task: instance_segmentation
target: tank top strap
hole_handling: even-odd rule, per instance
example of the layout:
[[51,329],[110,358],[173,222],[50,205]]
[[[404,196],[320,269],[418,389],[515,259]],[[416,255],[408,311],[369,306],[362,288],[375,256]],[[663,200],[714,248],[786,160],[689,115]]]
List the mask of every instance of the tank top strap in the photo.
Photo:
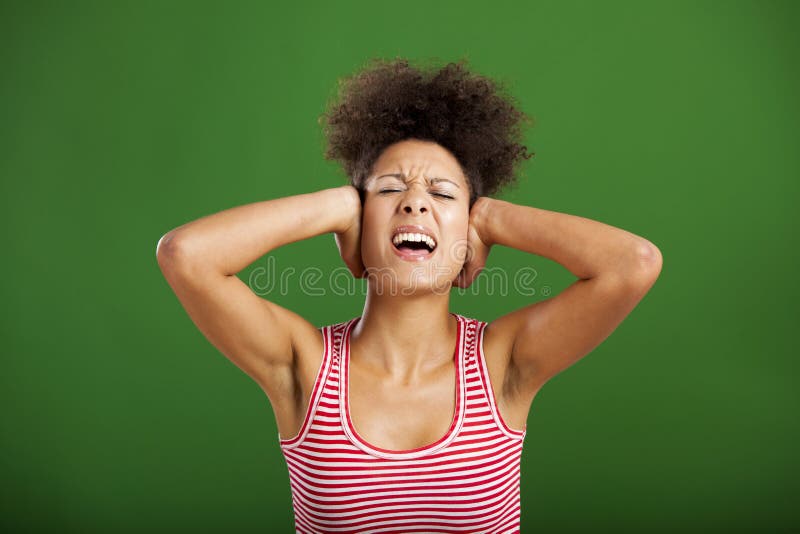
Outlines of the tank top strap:
[[[346,321],[340,323],[324,326],[319,328],[322,334],[323,348],[322,359],[316,376],[314,385],[307,409],[299,432],[292,438],[284,439],[279,436],[280,447],[284,449],[291,449],[303,442],[315,417],[319,403],[324,391],[330,382],[329,377],[333,374],[337,374],[341,358],[342,349],[341,344],[346,327],[352,321]],[[338,382],[333,380],[334,386],[338,387]]]
[[332,364],[338,367],[341,359],[342,350],[343,350],[342,346],[345,330],[350,321],[339,323],[331,326],[330,338],[330,352]]
[[473,368],[477,365],[477,335],[481,322],[477,319],[460,316],[464,324],[464,346],[463,363],[466,369]]
[[526,428],[522,431],[509,427],[501,415],[496,401],[495,390],[490,378],[487,361],[483,348],[483,342],[485,330],[489,323],[481,320],[474,320],[476,327],[474,346],[472,353],[474,362],[471,368],[476,375],[480,378],[480,383],[482,387],[482,391],[490,408],[492,416],[498,429],[506,436],[515,440],[523,440],[526,433]]

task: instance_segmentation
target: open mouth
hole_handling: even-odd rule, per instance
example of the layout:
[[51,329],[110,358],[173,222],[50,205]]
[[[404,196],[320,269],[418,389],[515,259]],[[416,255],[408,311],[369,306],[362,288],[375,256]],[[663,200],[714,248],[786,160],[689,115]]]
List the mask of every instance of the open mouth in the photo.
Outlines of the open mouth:
[[393,245],[397,250],[412,253],[421,254],[430,253],[434,251],[436,247],[436,242],[432,237],[421,233],[398,233],[392,240]]

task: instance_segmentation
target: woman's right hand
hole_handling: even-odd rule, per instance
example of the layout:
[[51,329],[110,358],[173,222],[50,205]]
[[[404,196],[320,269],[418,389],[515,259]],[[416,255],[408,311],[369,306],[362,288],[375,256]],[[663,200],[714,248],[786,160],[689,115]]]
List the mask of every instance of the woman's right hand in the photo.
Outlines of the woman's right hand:
[[366,273],[361,256],[361,231],[362,209],[361,201],[359,193],[357,189],[351,185],[342,187],[349,202],[344,203],[345,208],[348,212],[349,225],[339,232],[334,232],[335,240],[341,257],[354,277],[359,278],[363,278]]

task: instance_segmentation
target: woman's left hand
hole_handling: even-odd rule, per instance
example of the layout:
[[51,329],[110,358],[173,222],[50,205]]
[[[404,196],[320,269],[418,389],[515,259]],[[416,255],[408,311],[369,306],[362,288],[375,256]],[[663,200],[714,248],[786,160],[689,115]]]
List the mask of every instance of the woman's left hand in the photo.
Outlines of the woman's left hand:
[[466,247],[466,259],[461,271],[453,283],[456,287],[465,288],[470,286],[478,275],[483,269],[492,244],[487,240],[483,226],[486,219],[485,211],[491,199],[487,197],[479,197],[475,202],[470,210],[469,226]]

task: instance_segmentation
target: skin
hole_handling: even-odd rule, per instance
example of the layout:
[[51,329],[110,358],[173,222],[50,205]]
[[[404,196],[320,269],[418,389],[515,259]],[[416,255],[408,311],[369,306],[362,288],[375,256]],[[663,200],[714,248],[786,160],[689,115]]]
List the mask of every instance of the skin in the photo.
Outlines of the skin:
[[[464,263],[463,247],[469,231],[469,185],[456,158],[437,144],[413,140],[395,144],[382,153],[364,185],[365,196],[361,226],[355,217],[353,233],[361,233],[361,256],[367,271],[390,272],[397,281],[396,292],[368,276],[367,296],[362,317],[351,333],[350,378],[350,408],[354,425],[362,438],[379,447],[395,450],[409,449],[434,442],[446,432],[453,418],[455,407],[455,368],[453,358],[457,335],[457,321],[449,312],[449,293],[448,289]],[[392,230],[401,224],[418,224],[429,228],[438,239],[432,259],[424,262],[403,260],[392,251]]]
[[[351,333],[350,406],[354,426],[361,437],[377,447],[403,451],[433,443],[447,431],[454,414],[456,321],[449,312],[449,284],[468,287],[480,272],[493,246],[508,246],[558,262],[579,278],[557,296],[520,308],[490,322],[485,331],[484,351],[500,414],[509,427],[522,431],[534,396],[548,380],[580,359],[607,338],[651,288],[661,271],[661,252],[647,239],[590,219],[482,197],[469,207],[469,185],[457,160],[446,149],[433,142],[408,139],[387,147],[375,163],[365,185],[364,206],[352,185],[240,206],[187,223],[164,235],[157,245],[158,266],[191,318],[213,345],[262,387],[272,404],[281,438],[297,435],[306,412],[323,351],[321,332],[304,318],[253,293],[235,274],[278,246],[332,231],[343,260],[355,277],[367,277],[368,289],[362,317]],[[423,224],[438,236],[434,257],[425,262],[409,262],[392,253],[391,230],[401,224]],[[370,274],[390,272],[397,285],[393,293]],[[379,178],[386,174],[401,174],[400,178]]]

